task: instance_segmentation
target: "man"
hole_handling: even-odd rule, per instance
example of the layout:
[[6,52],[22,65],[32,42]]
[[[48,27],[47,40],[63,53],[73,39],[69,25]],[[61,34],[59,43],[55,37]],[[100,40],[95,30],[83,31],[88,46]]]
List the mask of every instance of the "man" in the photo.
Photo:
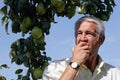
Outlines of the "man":
[[56,61],[52,63],[47,67],[46,68],[43,74],[43,80],[120,80],[120,71],[116,68],[108,64],[103,62],[103,61],[99,55],[98,52],[100,47],[103,43],[105,38],[104,26],[102,21],[99,19],[95,17],[91,16],[85,16],[77,20],[77,22],[75,24],[75,32],[76,44],[73,48],[72,52],[72,56],[73,57],[62,60]]

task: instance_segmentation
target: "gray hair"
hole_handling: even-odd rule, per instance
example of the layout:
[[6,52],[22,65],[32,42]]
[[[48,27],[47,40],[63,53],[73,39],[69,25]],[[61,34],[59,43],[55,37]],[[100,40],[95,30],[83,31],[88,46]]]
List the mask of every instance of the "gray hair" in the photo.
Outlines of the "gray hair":
[[97,31],[99,35],[99,38],[103,38],[101,37],[105,36],[105,30],[103,21],[98,18],[97,18],[93,16],[84,16],[82,17],[76,21],[75,26],[75,37],[78,35],[76,34],[78,29],[82,22],[87,21],[88,22],[92,22],[96,24],[97,26]]

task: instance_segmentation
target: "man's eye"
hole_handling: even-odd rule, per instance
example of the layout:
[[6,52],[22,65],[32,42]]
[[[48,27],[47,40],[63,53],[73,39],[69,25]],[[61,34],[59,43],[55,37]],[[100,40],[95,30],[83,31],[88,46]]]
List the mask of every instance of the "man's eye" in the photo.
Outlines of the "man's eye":
[[81,35],[83,33],[79,32],[78,31],[77,35]]
[[93,36],[95,36],[95,33],[91,32],[87,32],[86,35]]

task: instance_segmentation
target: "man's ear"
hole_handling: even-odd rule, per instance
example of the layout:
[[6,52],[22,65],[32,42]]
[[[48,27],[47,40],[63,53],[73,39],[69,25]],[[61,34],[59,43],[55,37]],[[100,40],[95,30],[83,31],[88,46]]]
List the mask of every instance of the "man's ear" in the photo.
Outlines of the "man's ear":
[[105,39],[105,37],[104,35],[102,38],[101,37],[99,42],[101,46],[102,45]]

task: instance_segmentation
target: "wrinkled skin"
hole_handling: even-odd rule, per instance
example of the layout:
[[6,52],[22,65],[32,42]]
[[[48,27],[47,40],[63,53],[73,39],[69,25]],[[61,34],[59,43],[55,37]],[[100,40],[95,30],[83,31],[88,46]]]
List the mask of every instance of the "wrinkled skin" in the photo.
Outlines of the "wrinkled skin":
[[91,22],[85,22],[87,21],[83,22],[80,26],[77,31],[76,44],[73,48],[72,53],[72,61],[74,61],[81,65],[81,64],[85,64],[88,68],[93,68],[92,70],[90,69],[91,71],[94,70],[94,69],[97,64],[96,60],[97,61],[98,50],[100,46],[103,42],[104,40],[104,36],[103,38],[99,38],[99,34],[97,30],[96,24]]

